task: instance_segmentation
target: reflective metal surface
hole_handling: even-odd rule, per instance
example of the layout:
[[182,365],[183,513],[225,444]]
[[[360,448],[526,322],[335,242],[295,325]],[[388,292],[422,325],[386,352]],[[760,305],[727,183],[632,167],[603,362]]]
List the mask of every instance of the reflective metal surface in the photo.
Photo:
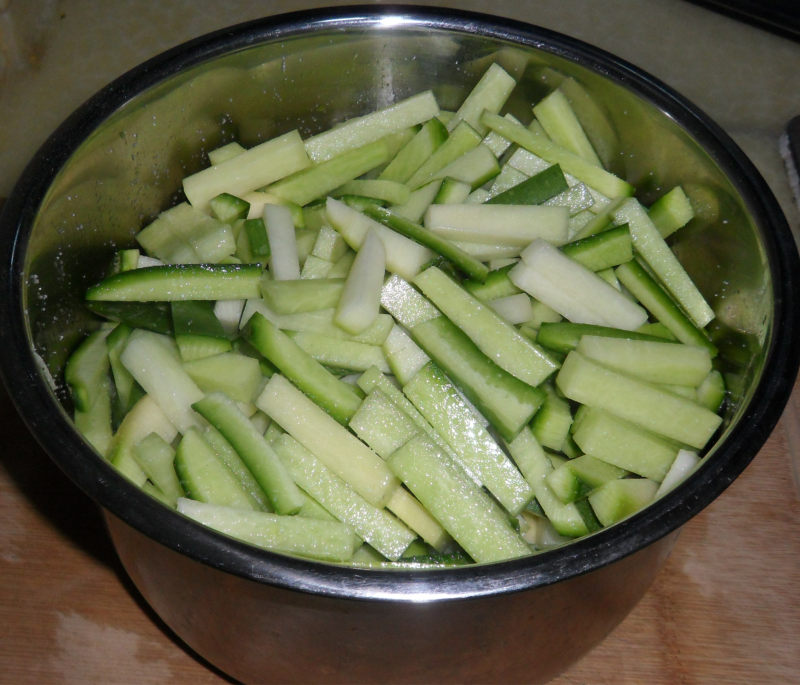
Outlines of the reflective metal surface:
[[247,683],[545,683],[603,639],[624,618],[644,594],[675,542],[675,533],[617,563],[569,581],[522,593],[504,594],[445,602],[407,601],[368,602],[320,596],[259,583],[216,571],[162,546],[110,516],[106,516],[112,538],[128,573],[161,618],[195,650],[227,674]]
[[[718,495],[754,456],[779,416],[797,370],[797,255],[785,221],[765,184],[739,150],[713,123],[663,85],[605,53],[546,31],[476,15],[380,7],[269,20],[200,39],[153,60],[109,86],[66,122],[32,163],[4,208],[1,237],[9,260],[2,276],[4,375],[23,416],[57,463],[110,514],[112,535],[138,587],[180,635],[214,663],[229,663],[219,635],[198,633],[198,614],[214,623],[212,607],[189,606],[187,594],[204,593],[216,583],[226,584],[232,622],[256,593],[264,592],[262,610],[299,602],[331,629],[346,615],[373,612],[384,621],[409,614],[418,603],[449,604],[441,619],[467,621],[454,599],[485,597],[495,621],[520,620],[520,612],[549,611],[571,628],[576,647],[554,655],[540,673],[556,673],[615,626],[645,590],[659,564],[632,560],[662,558],[672,541],[668,535]],[[443,108],[454,108],[493,60],[504,66],[520,83],[510,110],[527,121],[530,103],[566,78],[587,98],[577,109],[609,167],[635,184],[645,202],[682,182],[698,207],[698,219],[677,235],[676,251],[718,313],[717,340],[732,393],[724,431],[702,468],[684,485],[642,513],[610,529],[545,555],[498,565],[421,573],[363,572],[280,557],[223,538],[172,513],[128,484],[83,443],[66,418],[69,406],[59,381],[65,356],[93,323],[81,306],[83,289],[103,275],[116,248],[129,244],[138,228],[174,201],[182,177],[203,166],[205,152],[232,138],[249,145],[296,126],[305,135],[430,87]],[[591,621],[573,621],[588,586],[597,593]],[[285,650],[281,636],[265,627],[243,651],[260,642]],[[481,633],[473,624],[466,651],[480,657]],[[159,587],[185,578],[184,592],[164,596]],[[402,632],[413,634],[415,622],[401,618]],[[331,657],[330,648],[320,644],[319,660]],[[43,381],[48,374],[56,380],[52,392]],[[42,374],[32,347],[49,371]],[[381,621],[365,622],[370,634]]]

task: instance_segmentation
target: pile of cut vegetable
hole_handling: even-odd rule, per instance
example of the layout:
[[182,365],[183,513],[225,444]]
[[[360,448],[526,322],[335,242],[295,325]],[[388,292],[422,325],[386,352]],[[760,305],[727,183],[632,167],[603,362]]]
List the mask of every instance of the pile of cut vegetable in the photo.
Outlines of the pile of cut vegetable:
[[170,507],[227,535],[285,554],[372,567],[420,567],[505,560],[551,548],[615,523],[654,501],[691,471],[720,425],[725,382],[713,363],[716,351],[705,330],[714,314],[665,240],[692,218],[692,204],[678,186],[646,208],[633,196],[633,187],[603,167],[563,87],[536,103],[528,124],[503,111],[516,81],[496,63],[485,72],[456,111],[442,111],[430,90],[304,139],[296,130],[246,149],[234,141],[209,152],[210,166],[183,179],[184,201],[164,211],[136,235],[137,247],[119,250],[110,275],[86,291],[86,305],[105,321],[71,354],[65,369],[78,429],[121,473]]

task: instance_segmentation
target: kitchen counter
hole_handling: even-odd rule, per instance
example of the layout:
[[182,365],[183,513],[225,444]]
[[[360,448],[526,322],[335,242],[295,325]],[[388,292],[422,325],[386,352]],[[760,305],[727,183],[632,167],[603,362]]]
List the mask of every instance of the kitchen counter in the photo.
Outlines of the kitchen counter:
[[[553,682],[558,684],[797,683],[800,670],[800,493],[795,472],[800,461],[800,388],[798,384],[782,420],[752,464],[719,499],[686,525],[672,553],[650,591],[624,622],[596,649]],[[183,647],[140,598],[120,567],[95,507],[49,462],[17,417],[6,394],[0,390],[0,423],[3,435],[0,486],[0,683],[219,683],[227,680]],[[800,215],[792,197],[777,142],[787,122],[800,111],[800,44],[679,0],[494,1],[490,6],[494,13],[550,28],[597,45],[636,64],[684,94],[720,124],[747,153],[766,178],[798,236]],[[29,157],[65,116],[105,83],[152,55],[202,33],[263,15],[333,3],[276,0],[265,2],[193,0],[102,2],[86,0],[0,0],[0,197],[7,195]],[[435,4],[483,11],[484,1],[440,2]]]

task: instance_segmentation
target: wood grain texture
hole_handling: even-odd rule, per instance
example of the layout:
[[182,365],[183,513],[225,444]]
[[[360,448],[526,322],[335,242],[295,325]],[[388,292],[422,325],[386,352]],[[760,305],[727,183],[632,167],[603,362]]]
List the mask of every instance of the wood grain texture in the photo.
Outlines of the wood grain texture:
[[[800,633],[800,498],[792,473],[792,460],[787,442],[788,428],[797,426],[799,385],[788,410],[757,458],[719,499],[687,525],[651,590],[630,615],[602,644],[554,681],[555,685],[700,684],[795,683],[800,664],[797,637]],[[0,483],[0,640],[1,683],[222,683],[228,680],[190,653],[144,604],[123,573],[105,533],[99,512],[49,461],[26,432],[4,393],[0,405],[4,442]]]

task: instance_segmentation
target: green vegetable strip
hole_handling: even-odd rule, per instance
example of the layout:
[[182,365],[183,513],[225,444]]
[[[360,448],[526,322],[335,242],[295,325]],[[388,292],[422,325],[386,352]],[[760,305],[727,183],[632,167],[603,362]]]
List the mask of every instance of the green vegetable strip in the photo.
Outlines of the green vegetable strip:
[[92,312],[111,321],[123,323],[133,328],[140,328],[167,335],[172,332],[172,324],[169,302],[136,302],[95,300],[86,302],[86,307]]
[[271,253],[267,235],[266,227],[262,218],[249,219],[244,221],[243,227],[247,235],[251,254],[255,259],[268,259]]
[[694,216],[694,210],[688,197],[680,186],[676,186],[653,203],[648,210],[648,216],[664,239],[689,222]]
[[649,218],[646,211],[636,199],[630,198],[624,202],[613,215],[617,223],[627,222],[635,249],[697,327],[702,328],[714,319],[714,313],[690,277],[673,252],[661,236],[658,229]]
[[481,484],[486,487],[511,514],[516,515],[533,497],[533,492],[491,435],[476,417],[473,410],[461,397],[450,381],[433,363],[429,363],[403,387],[403,392],[448,443],[457,457],[458,462]]
[[606,410],[641,427],[698,449],[702,449],[711,438],[723,420],[720,416],[689,399],[677,395],[654,384],[639,380],[627,375],[607,368],[572,351],[567,356],[556,379],[556,385],[565,397],[581,404]]
[[135,269],[114,274],[87,290],[86,300],[153,302],[157,301],[247,299],[260,297],[261,268],[257,265],[234,265],[172,264]]
[[257,312],[252,316],[245,330],[245,337],[250,343],[285,375],[328,413],[339,422],[345,424],[358,408],[361,402],[361,398],[356,390],[350,385],[338,379],[320,363],[305,351],[286,334],[261,314]]
[[303,206],[327,194],[347,182],[388,161],[393,155],[393,146],[385,139],[381,139],[355,149],[347,151],[328,160],[304,169],[270,186],[268,190],[283,199]]
[[178,511],[209,527],[257,546],[280,553],[295,554],[335,562],[349,561],[361,542],[348,526],[337,521],[322,520],[300,516],[286,516],[263,512],[240,510],[197,502],[182,497],[178,502]]
[[419,131],[397,154],[394,158],[383,170],[378,178],[382,180],[389,180],[402,183],[406,183],[412,175],[433,153],[448,137],[447,131],[443,124],[434,117],[424,124]]
[[426,437],[416,436],[392,455],[388,461],[389,466],[433,515],[476,562],[489,562],[527,555],[531,551],[511,527],[503,510],[431,442]]
[[462,286],[481,301],[487,301],[521,293],[522,291],[512,282],[508,276],[508,272],[513,268],[514,264],[512,263],[489,272],[486,279],[482,282],[471,279],[468,279],[462,282]]
[[348,430],[339,424],[303,393],[280,374],[274,374],[266,384],[263,391],[256,401],[256,406],[277,423],[369,502],[378,507],[386,506],[399,484],[389,469],[385,461]]
[[397,560],[416,537],[409,529],[383,508],[375,507],[364,499],[314,455],[288,434],[284,434],[275,441],[276,452],[298,485],[338,519],[347,524],[361,537],[390,560]]
[[105,328],[94,332],[87,337],[72,354],[67,361],[64,372],[64,379],[69,387],[73,401],[77,409],[81,411],[88,411],[94,401],[100,387],[102,378],[108,375],[110,365],[106,341],[111,329]]
[[414,283],[435,306],[468,336],[483,353],[494,360],[496,364],[517,378],[533,386],[537,386],[557,369],[557,364],[549,355],[495,313],[493,309],[476,298],[436,267],[430,267],[416,277]]
[[420,346],[447,374],[493,425],[502,436],[511,439],[534,414],[544,400],[544,391],[526,384],[502,369],[482,353],[464,333],[444,316],[418,324],[411,331],[412,337]]
[[535,340],[542,346],[557,352],[566,353],[575,348],[583,335],[599,335],[638,340],[661,341],[663,338],[639,332],[605,326],[558,321],[559,322],[542,322]]
[[514,440],[506,443],[506,447],[517,465],[535,493],[536,500],[558,533],[567,537],[577,537],[587,534],[589,531],[582,515],[574,503],[565,504],[560,500],[547,483],[547,476],[554,470],[550,460],[526,425]]
[[440,110],[435,97],[431,91],[424,91],[380,110],[374,111],[363,116],[351,118],[341,124],[309,138],[305,142],[305,148],[310,158],[317,164],[333,158],[355,148],[422,123],[436,116]]
[[268,497],[273,508],[278,514],[294,514],[302,507],[304,499],[285,467],[263,436],[230,398],[222,393],[210,393],[194,404],[193,408],[211,423],[235,449]]
[[422,226],[381,207],[373,206],[365,209],[364,214],[382,223],[393,230],[431,249],[452,262],[457,268],[476,280],[484,281],[489,271],[486,265],[462,251],[450,241],[435,234]]
[[489,199],[486,204],[540,204],[567,190],[569,186],[559,165],[553,164],[537,174],[508,189]]
[[629,196],[633,194],[633,187],[625,181],[550,141],[546,136],[538,134],[521,125],[507,120],[500,115],[484,112],[481,117],[481,121],[495,131],[533,153],[554,164],[559,164],[564,172],[572,175],[608,197]]
[[310,161],[306,153],[304,144],[298,132],[294,130],[255,146],[237,156],[217,165],[209,167],[184,179],[183,186],[186,195],[192,205],[199,208],[205,208],[211,199],[221,193],[226,192],[239,196],[275,181],[309,165]]
[[633,258],[632,242],[627,225],[622,225],[588,237],[574,241],[561,247],[563,253],[595,272],[616,266],[628,261]]
[[481,124],[480,119],[482,111],[499,112],[505,103],[516,85],[515,79],[510,75],[497,63],[493,63],[483,74],[478,82],[464,100],[452,119],[448,124],[448,129],[452,130],[463,120],[483,136],[487,133],[486,127]]
[[480,135],[470,126],[462,121],[452,130],[449,136],[414,173],[407,181],[407,185],[412,189],[416,189],[426,184],[435,178],[440,171],[466,153],[480,144],[482,139]]
[[707,336],[704,331],[696,327],[693,323],[678,307],[668,294],[635,259],[621,265],[615,269],[615,273],[621,282],[654,317],[659,321],[680,341],[687,344],[701,345],[708,348],[713,358],[717,353],[717,349]]

